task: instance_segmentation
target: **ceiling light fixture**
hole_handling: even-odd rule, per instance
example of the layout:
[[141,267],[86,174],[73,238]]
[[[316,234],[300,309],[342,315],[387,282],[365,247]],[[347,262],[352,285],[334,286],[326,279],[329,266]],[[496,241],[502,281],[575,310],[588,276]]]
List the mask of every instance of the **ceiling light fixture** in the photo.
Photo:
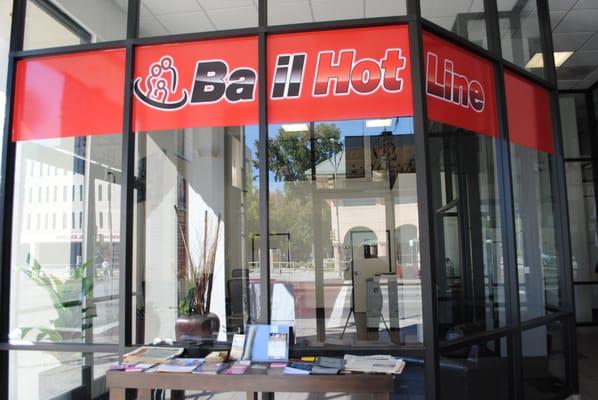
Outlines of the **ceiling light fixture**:
[[282,125],[282,129],[287,132],[304,132],[309,130],[308,124],[304,123],[298,123],[296,124],[284,124]]
[[[573,51],[563,51],[559,52],[554,52],[554,57],[555,67],[559,67],[565,63],[573,54]],[[544,66],[542,53],[535,53],[528,62],[525,67],[528,68],[543,68]]]
[[392,119],[376,119],[374,120],[366,120],[366,127],[371,128],[390,127],[392,124]]

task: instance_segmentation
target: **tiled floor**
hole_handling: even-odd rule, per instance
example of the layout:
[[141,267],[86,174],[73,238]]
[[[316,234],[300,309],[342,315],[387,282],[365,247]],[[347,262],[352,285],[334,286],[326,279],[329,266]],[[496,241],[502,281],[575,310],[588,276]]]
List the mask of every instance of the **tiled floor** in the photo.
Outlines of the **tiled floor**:
[[598,327],[579,327],[577,330],[577,336],[579,360],[578,363],[579,372],[580,394],[581,400],[598,400]]

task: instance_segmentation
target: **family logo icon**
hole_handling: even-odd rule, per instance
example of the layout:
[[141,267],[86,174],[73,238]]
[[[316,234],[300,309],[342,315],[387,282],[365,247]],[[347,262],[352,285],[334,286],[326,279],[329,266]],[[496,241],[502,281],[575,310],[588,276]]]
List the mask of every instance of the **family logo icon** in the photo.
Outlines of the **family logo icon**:
[[[189,97],[187,90],[183,89],[181,94],[177,96],[179,77],[178,71],[174,64],[173,58],[169,56],[163,56],[159,61],[150,65],[148,74],[144,79],[140,77],[136,78],[134,82],[134,93],[137,98],[148,105],[155,108],[166,110],[176,110],[186,105]],[[145,88],[141,88],[142,81]]]

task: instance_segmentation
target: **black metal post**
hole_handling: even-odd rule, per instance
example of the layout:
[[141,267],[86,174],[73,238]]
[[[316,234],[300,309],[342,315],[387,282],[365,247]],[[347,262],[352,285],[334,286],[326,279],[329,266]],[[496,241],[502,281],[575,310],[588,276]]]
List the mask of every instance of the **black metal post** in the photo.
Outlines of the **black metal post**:
[[537,0],[537,6],[540,25],[540,33],[546,78],[553,86],[550,95],[553,133],[554,153],[551,157],[553,190],[553,194],[556,201],[556,213],[555,224],[557,232],[557,243],[560,256],[561,295],[562,311],[571,313],[572,318],[567,318],[562,321],[565,325],[565,340],[567,352],[566,365],[568,383],[574,394],[579,392],[575,317],[575,305],[573,285],[573,273],[571,259],[571,246],[567,200],[566,174],[565,170],[561,128],[560,109],[557,85],[557,75],[553,52],[552,33],[550,22],[550,14],[548,2],[543,0]]
[[430,160],[428,134],[427,107],[425,89],[425,74],[423,40],[423,33],[420,19],[421,13],[419,0],[408,0],[407,3],[410,50],[411,54],[411,76],[413,88],[414,123],[414,135],[416,154],[416,177],[417,189],[421,279],[422,304],[424,339],[425,398],[429,400],[437,399],[440,392],[437,311],[436,278],[432,240],[433,236],[433,219],[434,213],[431,195],[431,180],[429,168]]
[[[508,346],[510,362],[510,371],[511,395],[513,399],[523,399],[522,372],[522,349],[520,329],[520,311],[515,221],[509,137],[508,127],[507,104],[504,79],[504,67],[502,63],[494,63],[494,69],[499,131],[499,136],[496,140],[496,153],[500,211],[501,233],[505,282],[506,318],[510,333],[508,340]],[[498,12],[495,1],[485,0],[485,5],[487,16],[489,47],[494,54],[502,58],[502,51],[499,25]]]
[[[122,361],[122,355],[126,352],[126,348],[131,345],[132,339],[131,335],[132,329],[132,281],[133,259],[133,235],[134,231],[133,220],[134,211],[135,147],[135,136],[131,129],[132,107],[132,84],[134,72],[135,47],[129,42],[126,47],[126,57],[122,141],[121,226],[120,238],[121,256],[119,268],[119,357]],[[127,38],[132,39],[136,37],[138,32],[139,0],[129,0],[127,19]]]
[[[12,108],[15,92],[16,59],[10,55],[8,67],[6,94],[5,119],[4,123],[0,179],[0,233],[0,260],[2,268],[0,268],[0,302],[2,309],[0,313],[0,342],[8,342],[8,337],[10,326],[10,296],[12,231],[13,219],[14,182],[16,155],[16,143],[11,140],[12,123],[13,119]],[[10,52],[21,50],[24,42],[24,31],[26,7],[26,1],[14,0],[13,7],[10,43]],[[9,392],[9,351],[0,351],[0,398],[8,398]]]
[[267,0],[259,0],[258,8],[259,22],[258,45],[258,80],[259,133],[258,149],[259,159],[259,186],[260,232],[260,304],[261,314],[257,319],[262,323],[269,323],[271,318],[270,297],[270,287],[269,222],[269,185],[268,162],[268,133],[267,110],[267,38],[266,32],[267,28]]

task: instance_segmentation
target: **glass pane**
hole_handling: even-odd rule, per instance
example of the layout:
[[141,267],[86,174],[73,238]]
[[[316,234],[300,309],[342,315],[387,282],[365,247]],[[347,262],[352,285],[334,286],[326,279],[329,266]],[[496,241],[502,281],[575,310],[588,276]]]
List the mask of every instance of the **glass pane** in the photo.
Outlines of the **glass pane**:
[[152,0],[141,0],[139,31],[141,37],[199,32],[254,27],[258,25],[258,18],[257,1],[249,0],[180,0],[174,1]]
[[118,354],[94,353],[77,353],[30,351],[11,351],[9,357],[10,375],[9,384],[9,399],[46,400],[92,398],[94,399],[106,394],[106,388],[105,375],[111,363],[118,362]]
[[477,45],[484,48],[488,47],[485,17],[483,0],[473,0],[465,2],[429,0],[421,0],[421,12],[423,17]]
[[127,0],[108,1],[104,0],[81,0],[77,1],[65,0],[28,0],[25,25],[24,50],[43,48],[81,44],[95,42],[101,42],[124,39],[126,35],[127,11]]
[[276,323],[289,323],[294,326],[298,345],[307,345],[319,343],[350,345],[363,342],[374,342],[378,345],[414,344],[422,342],[421,292],[415,157],[412,118],[395,118],[386,120],[345,120],[269,126],[270,230],[272,298],[272,320]]
[[405,0],[315,0],[311,1],[301,0],[270,0],[268,3],[268,24],[275,25],[335,20],[356,19],[379,17],[405,15],[406,13],[406,4]]
[[430,121],[430,151],[433,206],[437,213],[433,216],[435,227],[434,236],[437,276],[440,339],[452,340],[477,332],[491,330],[505,325],[505,295],[499,208],[495,171],[495,143],[493,138]]
[[598,282],[590,284],[578,284],[574,285],[575,295],[575,300],[576,322],[579,323],[591,323],[598,324]]
[[584,94],[568,94],[559,96],[560,102],[560,109],[564,158],[570,158],[591,157],[591,142],[592,133],[589,124],[589,111],[586,106]]
[[471,344],[451,351],[442,351],[440,358],[440,399],[475,399],[496,400],[512,398],[510,390],[510,364],[507,343],[507,339],[504,337],[488,341]]
[[563,335],[564,325],[559,321],[543,326],[522,332],[523,367],[522,365],[523,374],[525,399],[531,399],[561,398],[557,394],[561,394],[567,390],[566,379],[566,344]]
[[591,161],[583,162],[565,162],[566,175],[571,242],[573,275],[574,281],[598,281],[598,233],[596,229],[596,209],[593,174]]
[[542,49],[541,45],[538,12],[536,6],[536,0],[524,0],[515,2],[511,0],[498,0],[498,10],[500,14],[499,22],[503,57],[517,65],[526,69],[539,76],[544,77]]
[[558,250],[555,223],[555,205],[551,176],[551,163],[549,154],[511,143],[511,154],[517,252],[521,317],[523,321],[547,315],[560,309],[560,256]]
[[11,351],[9,358],[9,399],[49,400],[59,398],[71,399],[75,397],[75,392],[84,391],[84,359],[80,353],[26,351]]
[[217,335],[219,340],[227,340],[227,334],[242,331],[245,323],[256,320],[259,312],[259,240],[259,192],[256,154],[258,135],[257,125],[232,127],[192,128],[138,133],[136,148],[137,181],[136,190],[134,254],[134,303],[136,319],[134,329],[135,343],[144,343],[157,338],[193,338]]
[[118,343],[118,290],[120,231],[121,135],[103,135],[90,137],[77,137],[19,142],[17,148],[14,201],[16,205],[13,216],[11,294],[11,342],[32,341]]

